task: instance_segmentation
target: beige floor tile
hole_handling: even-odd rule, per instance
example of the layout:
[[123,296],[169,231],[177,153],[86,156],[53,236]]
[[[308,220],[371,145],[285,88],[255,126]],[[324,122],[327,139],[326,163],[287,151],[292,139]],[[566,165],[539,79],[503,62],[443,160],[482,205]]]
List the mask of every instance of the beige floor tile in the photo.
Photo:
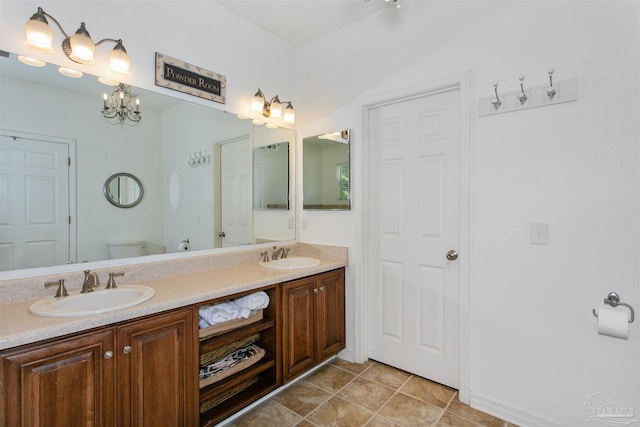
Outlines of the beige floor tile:
[[380,416],[375,415],[366,425],[366,427],[398,427],[398,425]]
[[431,426],[436,422],[444,410],[429,403],[424,402],[400,393],[396,393],[377,414],[403,427],[426,426]]
[[335,393],[355,378],[355,374],[348,372],[329,364],[324,366],[309,376],[305,378],[305,380],[323,389],[332,393]]
[[303,418],[273,400],[268,400],[226,426],[231,427],[246,427],[265,426],[292,427],[297,425]]
[[361,377],[358,377],[338,392],[338,396],[350,402],[374,412],[381,408],[388,399],[394,394],[394,390],[378,383]]
[[357,406],[338,397],[333,397],[322,405],[308,416],[307,419],[318,426],[327,427],[363,427],[371,417],[373,413]]
[[452,400],[452,401],[448,407],[447,411],[471,421],[486,427],[503,427],[505,423],[504,421],[475,409],[461,403],[457,397]]
[[304,380],[300,380],[280,393],[274,396],[273,399],[287,408],[304,417],[318,407],[332,396],[332,394]]
[[304,420],[302,421],[295,426],[297,427],[316,427],[316,425],[306,420]]
[[447,411],[441,418],[436,425],[438,427],[481,427],[481,425],[473,422]]
[[363,362],[365,363],[353,363],[339,358],[335,358],[331,363],[333,365],[338,367],[349,371],[355,374],[359,374],[369,367],[374,362],[368,361]]
[[375,381],[392,388],[397,389],[405,383],[411,376],[411,375],[405,372],[388,366],[377,362],[375,362],[360,375],[366,378]]
[[445,386],[417,376],[412,376],[400,389],[399,391],[426,402],[433,404],[442,408],[446,407],[456,393],[455,390]]

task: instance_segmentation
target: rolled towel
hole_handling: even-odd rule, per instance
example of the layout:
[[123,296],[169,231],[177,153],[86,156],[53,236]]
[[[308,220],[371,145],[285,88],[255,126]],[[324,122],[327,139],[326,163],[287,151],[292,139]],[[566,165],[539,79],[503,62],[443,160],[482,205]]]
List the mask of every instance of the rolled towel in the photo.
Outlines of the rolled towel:
[[235,303],[239,310],[239,317],[246,318],[250,316],[253,311],[266,308],[269,304],[269,297],[264,291],[260,291],[234,300],[234,304]]
[[213,325],[237,318],[239,317],[239,307],[232,301],[226,301],[213,305],[199,308],[199,316],[203,318],[209,325]]

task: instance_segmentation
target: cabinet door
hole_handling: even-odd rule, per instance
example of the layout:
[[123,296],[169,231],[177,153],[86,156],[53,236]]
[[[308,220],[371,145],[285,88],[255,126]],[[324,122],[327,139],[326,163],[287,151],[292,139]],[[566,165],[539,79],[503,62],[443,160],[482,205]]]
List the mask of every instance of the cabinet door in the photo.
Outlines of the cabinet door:
[[314,343],[315,344],[314,308],[315,304],[314,292],[315,288],[315,278],[311,277],[284,284],[283,294],[284,306],[283,312],[284,346],[284,376],[286,380],[312,367],[316,364]]
[[189,427],[196,425],[197,407],[195,397],[197,391],[196,378],[198,371],[195,358],[196,341],[192,309],[177,311],[118,327],[116,340],[118,353],[118,414],[119,426],[152,427],[176,427],[180,426]]
[[5,352],[0,359],[0,383],[3,387],[2,404],[0,404],[0,426],[57,426],[61,427],[78,426],[114,426],[114,402],[115,362],[109,352],[114,350],[114,339],[113,328],[34,347],[26,350]]
[[319,362],[338,353],[341,350],[345,348],[345,303],[344,270],[340,269],[321,274],[317,276],[316,311],[316,338],[317,360]]

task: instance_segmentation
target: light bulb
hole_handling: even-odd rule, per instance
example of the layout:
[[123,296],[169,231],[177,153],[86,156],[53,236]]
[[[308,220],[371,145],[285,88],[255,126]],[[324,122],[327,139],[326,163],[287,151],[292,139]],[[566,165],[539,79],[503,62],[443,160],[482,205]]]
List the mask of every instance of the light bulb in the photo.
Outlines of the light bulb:
[[95,46],[83,22],[80,27],[70,38],[70,44],[71,52],[69,56],[73,61],[84,64],[91,65],[95,64],[94,57]]
[[24,25],[26,39],[24,45],[28,48],[38,52],[51,54],[53,51],[52,45],[53,39],[53,32],[43,15],[36,13]]
[[121,43],[118,43],[110,53],[109,56],[110,67],[113,72],[120,74],[128,74],[130,67],[130,60],[128,55]]
[[276,96],[271,104],[270,108],[271,116],[277,118],[278,118],[282,117],[283,109],[282,110],[282,105],[279,101],[278,97]]
[[288,103],[287,106],[284,111],[283,116],[284,121],[288,123],[293,124],[295,121],[295,111],[291,103]]

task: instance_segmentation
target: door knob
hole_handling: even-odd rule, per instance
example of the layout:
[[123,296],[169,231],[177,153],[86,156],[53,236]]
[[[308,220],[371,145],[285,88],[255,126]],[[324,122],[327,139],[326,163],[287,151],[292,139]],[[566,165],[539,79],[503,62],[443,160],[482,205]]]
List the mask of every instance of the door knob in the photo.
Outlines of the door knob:
[[446,254],[446,258],[449,260],[455,260],[458,258],[458,254],[457,251],[453,250],[449,250]]

